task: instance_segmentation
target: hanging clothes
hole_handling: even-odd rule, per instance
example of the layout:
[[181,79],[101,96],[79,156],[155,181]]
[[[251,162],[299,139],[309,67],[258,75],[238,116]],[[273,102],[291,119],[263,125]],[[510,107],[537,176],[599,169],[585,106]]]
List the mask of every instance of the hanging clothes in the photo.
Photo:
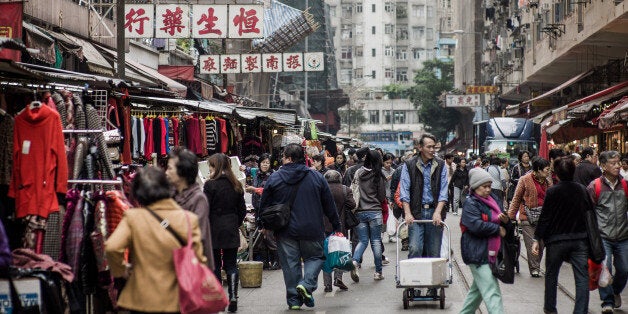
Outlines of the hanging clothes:
[[310,121],[310,125],[311,139],[314,140],[318,140],[318,134],[316,126],[316,122],[314,121]]
[[168,144],[167,141],[167,130],[165,120],[164,118],[159,118],[160,130],[160,150],[158,156],[158,157],[165,156],[166,154],[166,148]]
[[153,152],[157,154],[157,158],[161,155],[162,135],[161,126],[162,128],[161,119],[159,118],[154,118],[152,121],[153,127],[152,125],[153,135]]
[[144,155],[147,160],[151,160],[152,158],[152,154],[154,150],[153,135],[153,122],[151,118],[145,118],[144,121],[145,133],[146,137],[145,144]]
[[191,117],[186,120],[186,136],[188,147],[191,151],[198,155],[203,154],[202,149],[200,141],[200,134],[199,119]]
[[181,146],[179,144],[179,119],[175,117],[172,117],[171,119],[173,127],[173,132],[172,130],[173,136],[173,147]]
[[217,137],[218,135],[216,131],[216,121],[213,119],[207,121],[206,126],[206,139],[208,154],[211,155],[217,152]]
[[15,125],[13,141],[13,162],[12,178],[8,195],[16,199],[16,218],[22,218],[32,214],[46,219],[51,212],[59,211],[59,205],[57,200],[56,193],[67,193],[68,167],[61,121],[59,114],[47,106],[32,109],[28,105],[15,119]]
[[139,131],[138,129],[139,143],[138,147],[139,151],[139,157],[143,157],[145,152],[145,143],[146,137],[144,119],[142,118],[138,118],[138,123]]
[[185,119],[186,118],[183,118],[179,120],[179,131],[178,142],[178,146],[186,147],[190,148],[189,147],[187,139],[187,123]]
[[221,123],[220,124],[219,130],[220,144],[220,152],[222,153],[226,153],[228,148],[229,142],[227,131],[226,121],[224,119],[220,118],[216,118],[217,122]]
[[139,119],[133,116],[132,118],[131,116],[132,134],[131,138],[132,148],[132,158],[134,159],[138,159],[140,155],[139,156],[140,150],[139,152],[140,140],[140,134]]
[[208,154],[206,127],[206,120],[204,119],[199,119],[199,131],[201,147],[202,152],[202,156],[207,156]]
[[8,185],[10,183],[13,159],[12,155],[14,126],[15,124],[14,120],[9,114],[3,113],[0,116],[0,184],[4,185]]

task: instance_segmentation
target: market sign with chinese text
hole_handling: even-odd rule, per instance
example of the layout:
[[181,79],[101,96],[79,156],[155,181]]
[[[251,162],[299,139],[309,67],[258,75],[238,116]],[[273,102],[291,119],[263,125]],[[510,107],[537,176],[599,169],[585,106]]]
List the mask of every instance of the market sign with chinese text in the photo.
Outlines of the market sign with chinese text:
[[125,4],[125,37],[130,38],[230,38],[238,39],[245,38],[263,38],[263,31],[264,10],[263,5],[200,5],[178,4],[160,4],[156,5],[146,4]]
[[324,57],[324,53],[320,52],[302,53],[279,53],[257,54],[239,54],[217,55],[203,55],[199,56],[200,74],[240,73],[258,73],[263,72],[267,73],[282,72],[313,71],[324,71],[324,64],[322,61]]
[[446,107],[477,107],[481,105],[480,100],[480,94],[472,94],[470,95],[446,95]]
[[466,87],[466,94],[494,94],[498,92],[497,86],[478,86],[470,85]]

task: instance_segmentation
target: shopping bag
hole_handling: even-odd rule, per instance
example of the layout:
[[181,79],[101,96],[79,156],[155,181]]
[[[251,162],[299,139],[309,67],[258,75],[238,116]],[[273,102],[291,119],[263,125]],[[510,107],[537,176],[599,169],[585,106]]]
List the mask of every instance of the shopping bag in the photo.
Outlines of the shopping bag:
[[398,221],[394,216],[392,213],[392,209],[389,208],[389,218],[387,221],[386,231],[389,236],[394,236],[396,233],[398,225]]
[[613,277],[612,276],[607,266],[607,260],[605,259],[601,265],[601,269],[600,276],[598,282],[599,287],[603,287],[602,288],[606,287],[610,284],[612,284]]
[[592,291],[598,289],[599,285],[599,279],[601,274],[602,268],[602,264],[595,263],[592,259],[588,259],[588,263],[589,285],[589,290]]
[[442,258],[446,258],[449,260],[450,255],[449,238],[448,232],[445,232],[443,229],[442,236],[441,246],[440,257]]
[[351,243],[346,237],[331,235],[324,240],[324,249],[325,261],[322,270],[327,273],[330,273],[334,270],[342,270],[349,271],[353,270],[354,266],[352,262],[352,253]]

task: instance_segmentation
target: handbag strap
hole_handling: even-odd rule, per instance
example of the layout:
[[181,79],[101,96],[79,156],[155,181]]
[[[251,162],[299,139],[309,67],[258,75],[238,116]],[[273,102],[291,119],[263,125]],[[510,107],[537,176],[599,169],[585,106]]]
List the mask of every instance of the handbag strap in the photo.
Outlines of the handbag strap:
[[[182,247],[186,245],[186,241],[179,236],[170,226],[170,224],[167,218],[163,219],[147,206],[146,207],[146,208],[151,215],[160,223],[161,227],[170,232],[176,239],[180,244]],[[189,225],[189,219],[186,213],[186,217],[188,220],[188,241],[190,237],[191,239],[191,231]]]

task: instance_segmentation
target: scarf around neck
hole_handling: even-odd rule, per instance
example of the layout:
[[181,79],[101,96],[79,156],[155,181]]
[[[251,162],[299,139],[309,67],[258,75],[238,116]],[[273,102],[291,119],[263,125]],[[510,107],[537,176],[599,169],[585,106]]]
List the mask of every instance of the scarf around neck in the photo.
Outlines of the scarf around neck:
[[[485,198],[473,193],[474,197],[484,204],[488,206],[491,211],[490,222],[500,225],[499,214],[501,213],[501,209],[495,200],[490,196]],[[489,237],[488,242],[488,257],[489,263],[494,264],[497,259],[497,254],[500,248],[501,244],[501,238],[499,234],[498,235]]]

